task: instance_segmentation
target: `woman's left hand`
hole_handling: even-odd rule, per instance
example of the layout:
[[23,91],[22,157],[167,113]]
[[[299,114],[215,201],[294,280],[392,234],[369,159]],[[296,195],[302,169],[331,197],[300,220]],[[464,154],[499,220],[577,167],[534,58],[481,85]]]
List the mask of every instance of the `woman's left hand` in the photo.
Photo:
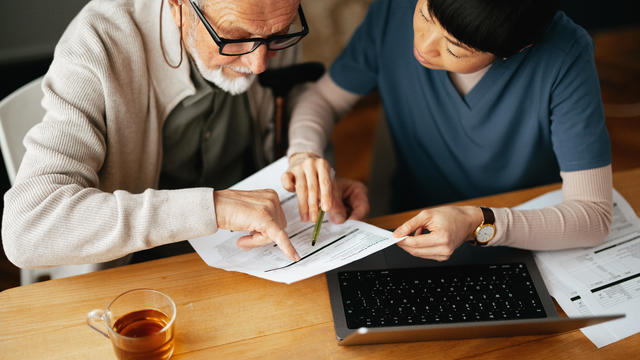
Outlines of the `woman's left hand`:
[[458,246],[468,240],[472,240],[474,230],[482,223],[483,217],[481,209],[475,206],[457,206],[453,207],[440,207],[423,210],[396,229],[393,233],[395,237],[409,236],[398,243],[400,247],[414,256],[441,261],[447,260]]

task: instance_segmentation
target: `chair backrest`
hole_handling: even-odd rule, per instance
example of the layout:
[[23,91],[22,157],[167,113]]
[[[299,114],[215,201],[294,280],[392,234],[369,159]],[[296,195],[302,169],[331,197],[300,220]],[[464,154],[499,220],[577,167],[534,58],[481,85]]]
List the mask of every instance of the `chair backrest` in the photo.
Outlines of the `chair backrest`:
[[26,150],[23,144],[24,137],[29,129],[42,120],[45,112],[41,105],[43,94],[41,87],[42,78],[38,78],[23,86],[15,91],[0,102],[0,145],[8,176],[11,184],[14,183],[15,177],[20,164]]
[[[11,185],[13,186],[16,174],[26,150],[23,144],[23,140],[28,130],[43,119],[45,112],[41,105],[43,94],[41,87],[42,78],[38,78],[23,86],[15,91],[0,102],[0,146]],[[21,269],[21,285],[26,285],[39,281],[39,278],[48,279],[54,279],[82,274],[94,271],[100,268],[100,264],[88,264],[84,265],[72,265],[41,269]]]

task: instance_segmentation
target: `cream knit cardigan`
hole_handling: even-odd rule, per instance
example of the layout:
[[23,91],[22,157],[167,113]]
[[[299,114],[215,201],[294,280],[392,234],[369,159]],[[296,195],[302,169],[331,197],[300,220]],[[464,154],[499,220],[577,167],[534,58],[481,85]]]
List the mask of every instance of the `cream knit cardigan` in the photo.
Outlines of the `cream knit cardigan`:
[[[177,241],[204,236],[217,231],[212,188],[195,188],[179,190],[156,190],[162,163],[162,124],[170,112],[181,100],[195,92],[190,76],[189,62],[185,60],[178,69],[172,69],[164,62],[159,43],[160,0],[94,0],[89,3],[72,22],[57,45],[51,66],[43,81],[45,115],[43,121],[29,131],[24,141],[27,150],[12,188],[6,193],[2,227],[3,246],[9,259],[19,267],[30,268],[70,264],[99,263],[124,257],[133,252]],[[256,82],[248,91],[256,135],[255,143],[262,149],[270,135],[273,100],[270,91],[259,86]],[[162,19],[165,47],[172,63],[178,63],[179,33],[166,3]],[[269,63],[269,68],[291,64],[297,59],[299,51],[295,47],[278,53]]]

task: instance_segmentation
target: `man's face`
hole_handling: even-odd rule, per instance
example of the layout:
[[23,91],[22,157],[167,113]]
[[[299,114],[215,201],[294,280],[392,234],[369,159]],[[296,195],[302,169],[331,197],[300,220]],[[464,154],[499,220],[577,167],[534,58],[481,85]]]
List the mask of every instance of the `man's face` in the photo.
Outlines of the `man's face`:
[[[187,0],[183,0],[183,37],[185,41],[187,50],[194,60],[203,76],[228,92],[235,93],[244,92],[252,82],[256,75],[266,70],[267,60],[274,55],[274,51],[267,51],[265,44],[249,54],[234,56],[224,56],[219,53],[219,48],[195,13],[194,9]],[[297,21],[299,0],[208,0],[201,2],[200,9],[217,34],[221,37],[227,39],[240,39],[256,37],[264,38],[276,34],[286,33],[291,23]],[[174,16],[179,26],[179,18]]]
[[415,9],[413,22],[414,28],[414,56],[423,66],[433,69],[440,69],[458,73],[472,73],[482,69],[492,63],[497,58],[493,54],[472,49],[461,43],[443,29],[436,19],[431,16],[428,10],[428,0],[419,0]]

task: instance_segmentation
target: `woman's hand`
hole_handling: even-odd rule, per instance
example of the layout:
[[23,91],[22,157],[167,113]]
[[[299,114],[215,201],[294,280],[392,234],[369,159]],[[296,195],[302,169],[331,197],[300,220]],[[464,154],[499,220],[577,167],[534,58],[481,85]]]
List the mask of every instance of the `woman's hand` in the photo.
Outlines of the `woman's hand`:
[[337,178],[332,182],[331,165],[324,159],[313,153],[295,153],[289,159],[289,169],[283,174],[281,179],[283,187],[287,190],[297,194],[300,216],[303,221],[313,221],[317,219],[319,207],[328,213],[333,223],[341,223],[348,219],[362,219],[369,213],[369,205],[366,186],[360,182],[344,178]]
[[367,187],[362,183],[358,181],[345,178],[337,177],[334,183],[334,197],[332,209],[328,213],[332,222],[339,225],[348,219],[355,220],[360,220],[364,218],[368,215],[370,209],[367,192]]
[[473,239],[473,232],[483,221],[482,211],[479,207],[471,206],[458,206],[454,207],[439,207],[420,211],[417,215],[403,224],[394,231],[394,237],[409,236],[397,244],[413,256],[440,261],[448,260],[451,255],[463,242]]

